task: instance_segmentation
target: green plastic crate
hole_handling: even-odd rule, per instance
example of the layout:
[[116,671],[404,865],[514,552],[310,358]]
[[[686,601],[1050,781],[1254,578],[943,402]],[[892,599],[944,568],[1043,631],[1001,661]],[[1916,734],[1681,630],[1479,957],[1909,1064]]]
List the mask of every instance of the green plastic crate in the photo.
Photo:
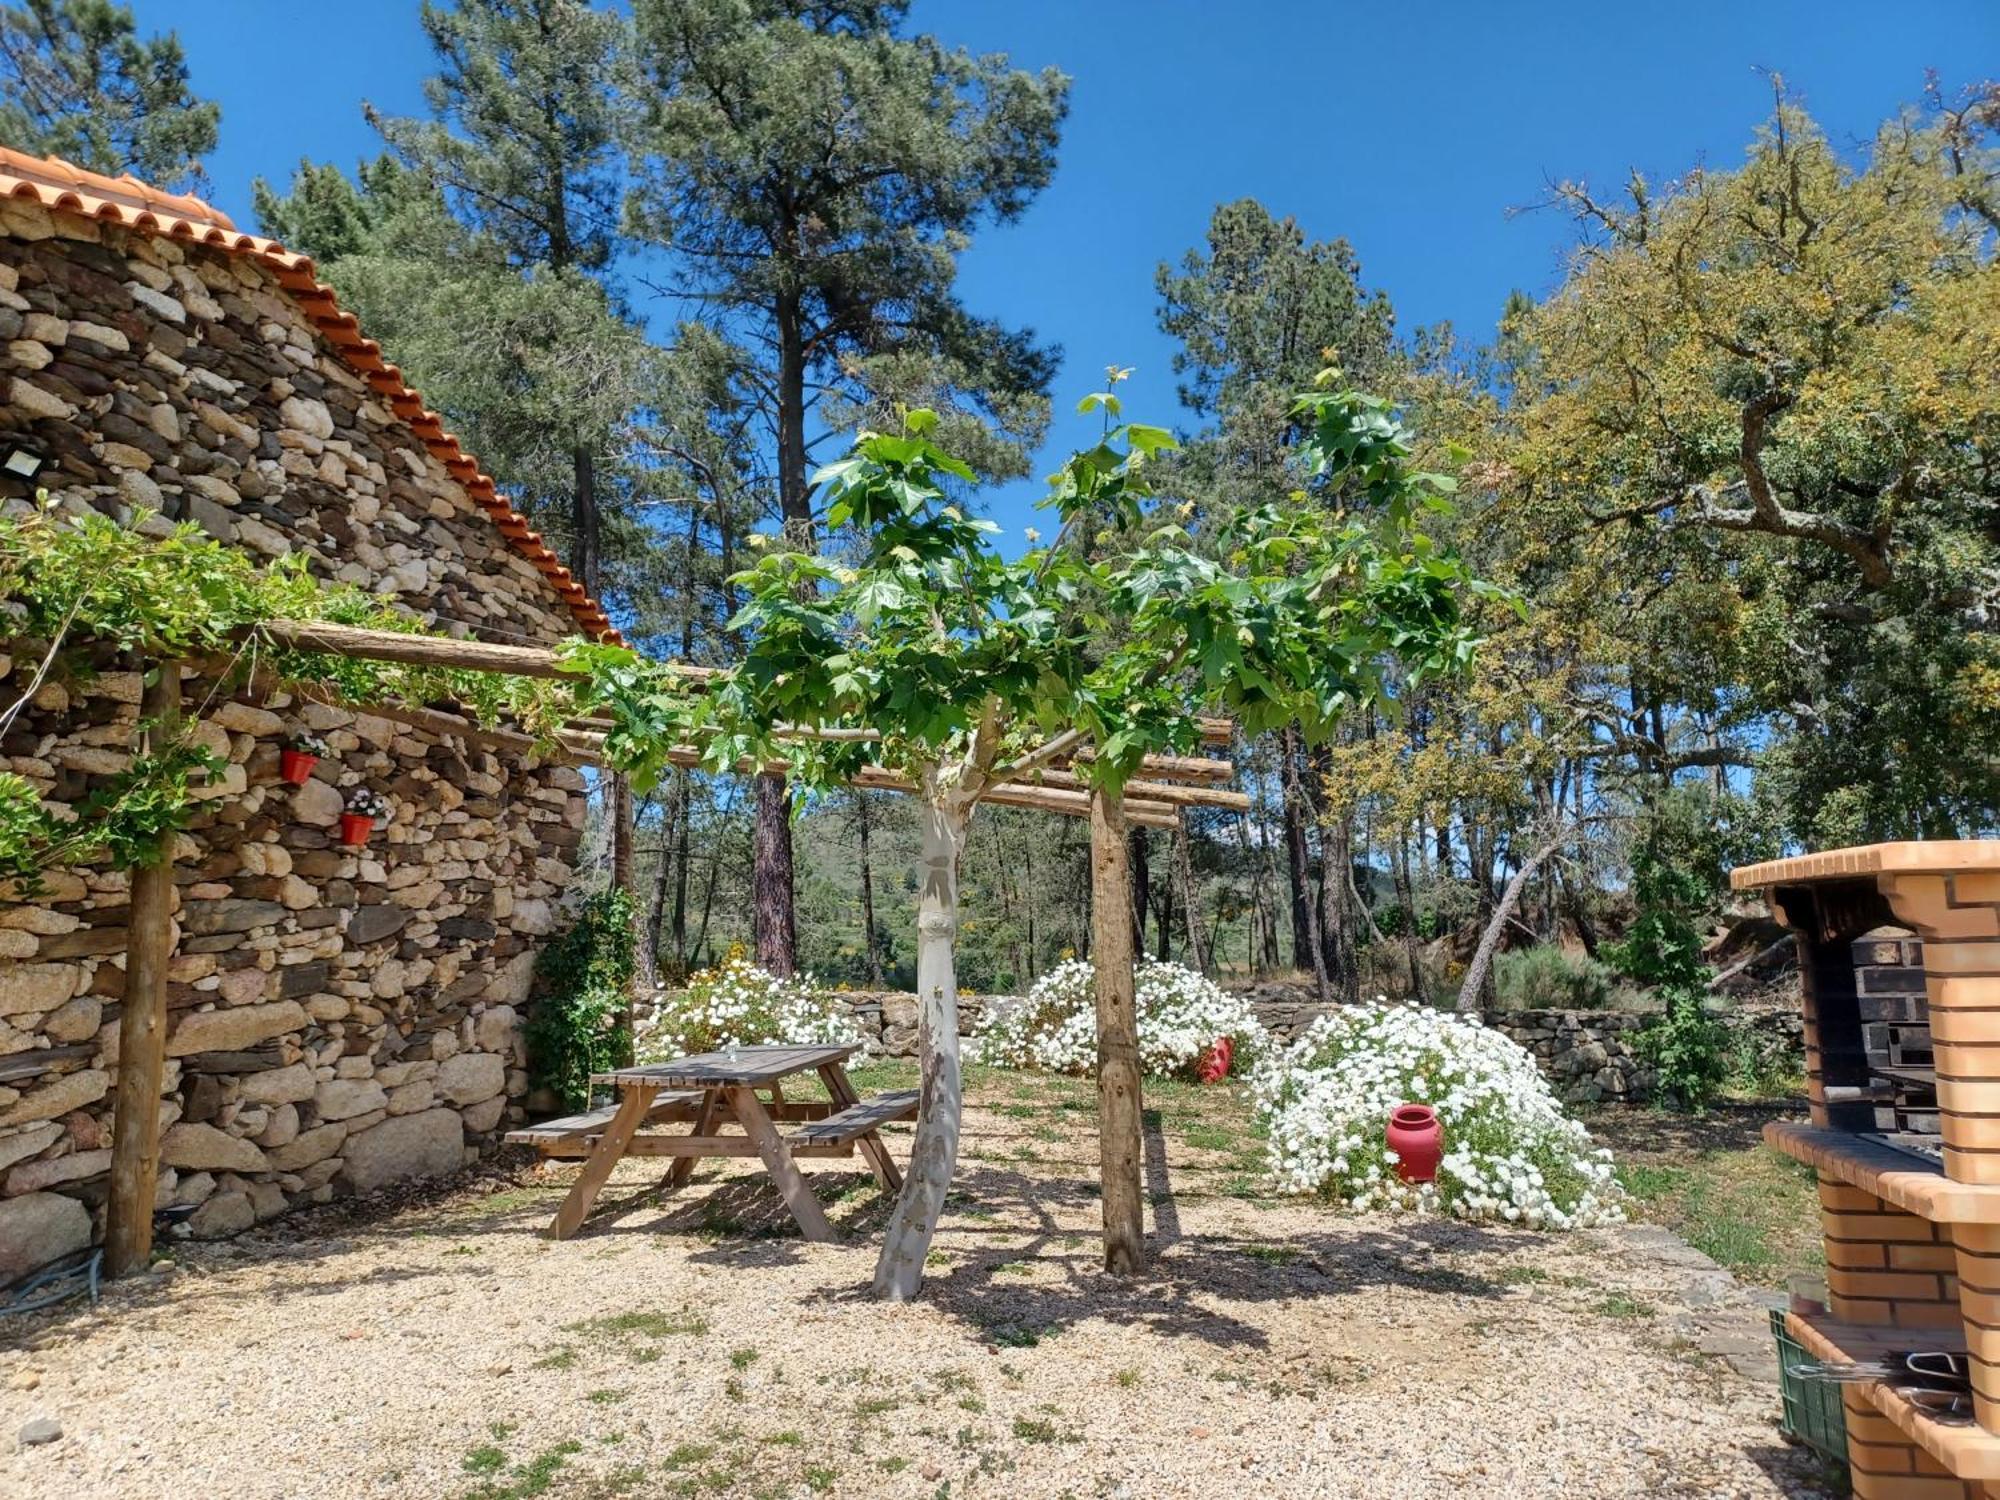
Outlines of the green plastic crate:
[[1780,1427],[1787,1435],[1811,1447],[1830,1460],[1843,1465],[1847,1462],[1847,1446],[1843,1406],[1838,1383],[1795,1376],[1790,1371],[1794,1364],[1811,1362],[1814,1357],[1789,1334],[1782,1309],[1770,1310],[1770,1323],[1777,1345],[1783,1415]]

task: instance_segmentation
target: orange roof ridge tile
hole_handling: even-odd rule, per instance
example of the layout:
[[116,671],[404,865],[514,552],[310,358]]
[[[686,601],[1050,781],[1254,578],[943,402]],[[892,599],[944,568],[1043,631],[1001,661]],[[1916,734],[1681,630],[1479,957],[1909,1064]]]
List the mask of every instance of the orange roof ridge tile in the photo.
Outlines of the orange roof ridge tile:
[[43,207],[173,239],[190,240],[263,261],[329,346],[386,402],[494,523],[511,548],[542,573],[587,637],[623,644],[623,636],[542,539],[498,492],[493,482],[404,379],[399,367],[385,360],[379,345],[362,333],[357,317],[340,306],[334,289],[316,279],[312,258],[268,239],[240,232],[228,216],[196,196],[169,194],[129,175],[113,178],[54,157],[43,159],[0,145],[0,198],[28,198]]

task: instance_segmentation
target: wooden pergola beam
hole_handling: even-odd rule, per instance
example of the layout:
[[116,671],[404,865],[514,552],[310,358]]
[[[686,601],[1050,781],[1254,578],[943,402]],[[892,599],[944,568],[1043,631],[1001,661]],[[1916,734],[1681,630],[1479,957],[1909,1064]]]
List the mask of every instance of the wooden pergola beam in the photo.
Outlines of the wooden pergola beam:
[[[438,668],[470,670],[547,679],[577,678],[583,675],[563,666],[551,648],[506,645],[463,638],[416,635],[322,622],[274,620],[259,628],[264,637],[288,649]],[[1234,778],[1234,766],[1226,760],[1186,756],[1154,755],[1143,758],[1140,769],[1156,779],[1225,782]],[[868,741],[879,736],[867,729],[819,729],[797,726],[779,732],[830,740]],[[725,669],[669,663],[668,667],[693,685],[703,685],[727,674]],[[1232,720],[1207,717],[1201,720],[1203,739],[1225,744],[1235,732]],[[1078,749],[1074,758],[1088,760],[1093,754],[1087,747]]]

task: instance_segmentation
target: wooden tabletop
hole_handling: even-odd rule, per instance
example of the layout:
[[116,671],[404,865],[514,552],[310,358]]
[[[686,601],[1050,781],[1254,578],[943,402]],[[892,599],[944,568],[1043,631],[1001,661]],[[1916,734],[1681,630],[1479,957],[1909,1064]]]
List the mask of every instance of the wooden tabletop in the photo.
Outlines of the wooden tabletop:
[[766,1084],[846,1059],[859,1049],[853,1045],[821,1045],[817,1046],[763,1045],[736,1048],[733,1056],[726,1052],[709,1052],[662,1063],[592,1074],[592,1083],[607,1082],[622,1088],[644,1085],[675,1087],[751,1086]]

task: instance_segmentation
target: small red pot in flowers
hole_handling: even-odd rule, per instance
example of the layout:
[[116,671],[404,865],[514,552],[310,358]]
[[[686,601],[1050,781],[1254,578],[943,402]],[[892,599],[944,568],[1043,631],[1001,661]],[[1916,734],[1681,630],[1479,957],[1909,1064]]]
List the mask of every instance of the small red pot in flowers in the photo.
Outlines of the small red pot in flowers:
[[329,746],[318,736],[305,731],[293,735],[280,752],[280,773],[283,780],[294,785],[304,785],[320,759],[329,754]]
[[1387,1145],[1397,1156],[1396,1170],[1402,1180],[1409,1183],[1426,1183],[1434,1180],[1443,1154],[1443,1128],[1433,1109],[1426,1105],[1404,1104],[1391,1111],[1386,1132]]
[[352,792],[347,799],[346,809],[341,818],[341,840],[344,845],[356,846],[366,844],[378,821],[385,817],[389,810],[388,801],[383,795],[363,786]]
[[1198,1081],[1204,1084],[1220,1083],[1228,1077],[1233,1059],[1233,1040],[1228,1037],[1221,1037],[1199,1059],[1196,1070]]

